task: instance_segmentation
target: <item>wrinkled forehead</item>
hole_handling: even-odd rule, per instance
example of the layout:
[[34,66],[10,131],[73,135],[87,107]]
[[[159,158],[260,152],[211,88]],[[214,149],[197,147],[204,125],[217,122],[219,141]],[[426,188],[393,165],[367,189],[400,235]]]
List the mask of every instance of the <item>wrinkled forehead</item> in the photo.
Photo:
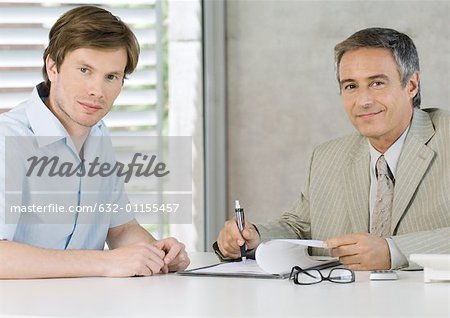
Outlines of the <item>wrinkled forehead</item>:
[[339,64],[339,80],[342,81],[355,78],[367,78],[382,74],[389,77],[396,78],[396,77],[400,79],[400,72],[399,67],[391,51],[391,50],[383,48],[357,48],[344,53]]

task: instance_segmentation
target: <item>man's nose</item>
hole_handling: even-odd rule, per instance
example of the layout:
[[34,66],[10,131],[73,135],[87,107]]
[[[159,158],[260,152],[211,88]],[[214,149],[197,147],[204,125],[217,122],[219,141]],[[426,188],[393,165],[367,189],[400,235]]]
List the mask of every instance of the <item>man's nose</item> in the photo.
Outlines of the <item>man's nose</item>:
[[87,84],[88,94],[88,95],[92,97],[101,98],[103,97],[104,83],[103,78],[97,77],[91,77]]
[[369,88],[360,88],[357,93],[356,98],[356,100],[357,106],[365,108],[367,108],[373,105],[374,99],[372,94]]

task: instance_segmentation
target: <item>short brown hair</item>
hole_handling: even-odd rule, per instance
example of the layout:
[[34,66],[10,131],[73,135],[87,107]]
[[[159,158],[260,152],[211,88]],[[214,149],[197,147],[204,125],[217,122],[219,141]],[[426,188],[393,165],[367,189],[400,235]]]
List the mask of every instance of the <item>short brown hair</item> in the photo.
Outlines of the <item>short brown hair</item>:
[[68,53],[76,49],[81,48],[116,49],[125,48],[127,55],[127,63],[124,71],[126,75],[131,74],[135,69],[137,65],[140,51],[139,44],[134,34],[128,26],[116,16],[104,9],[93,6],[81,6],[70,10],[61,16],[52,27],[49,33],[49,43],[43,54],[44,64],[42,71],[46,86],[49,89],[51,84],[46,71],[46,59],[48,55],[54,60],[58,71]]
[[[413,74],[420,71],[419,59],[416,47],[411,38],[405,34],[392,29],[386,28],[373,27],[358,31],[342,42],[335,46],[336,77],[339,83],[340,80],[339,75],[340,63],[344,54],[349,51],[360,48],[384,48],[389,49],[397,64],[398,70],[402,84],[404,88]],[[420,82],[418,90],[412,101],[414,107],[420,108],[421,99],[420,90]]]

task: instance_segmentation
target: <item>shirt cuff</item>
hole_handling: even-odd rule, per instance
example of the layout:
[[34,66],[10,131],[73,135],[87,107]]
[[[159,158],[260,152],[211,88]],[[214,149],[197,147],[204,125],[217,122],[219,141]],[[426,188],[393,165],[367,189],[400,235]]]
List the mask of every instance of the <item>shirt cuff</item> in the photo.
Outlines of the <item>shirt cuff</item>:
[[397,269],[401,268],[406,267],[410,264],[409,263],[407,259],[403,253],[400,250],[391,238],[386,238],[389,247],[391,258],[391,268],[389,269]]

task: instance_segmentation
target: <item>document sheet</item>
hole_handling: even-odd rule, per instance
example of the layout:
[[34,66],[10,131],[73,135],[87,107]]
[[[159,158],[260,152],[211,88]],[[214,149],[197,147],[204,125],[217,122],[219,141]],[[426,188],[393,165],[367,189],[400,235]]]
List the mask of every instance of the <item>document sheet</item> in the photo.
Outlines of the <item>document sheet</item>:
[[272,240],[265,243],[261,243],[256,250],[256,260],[247,259],[245,263],[243,261],[222,263],[177,273],[183,275],[229,276],[240,277],[279,278],[287,278],[293,266],[299,266],[304,269],[318,266],[322,267],[326,267],[338,265],[337,259],[329,257],[313,257],[308,254],[308,246],[325,248],[322,241],[310,240],[281,240]]

